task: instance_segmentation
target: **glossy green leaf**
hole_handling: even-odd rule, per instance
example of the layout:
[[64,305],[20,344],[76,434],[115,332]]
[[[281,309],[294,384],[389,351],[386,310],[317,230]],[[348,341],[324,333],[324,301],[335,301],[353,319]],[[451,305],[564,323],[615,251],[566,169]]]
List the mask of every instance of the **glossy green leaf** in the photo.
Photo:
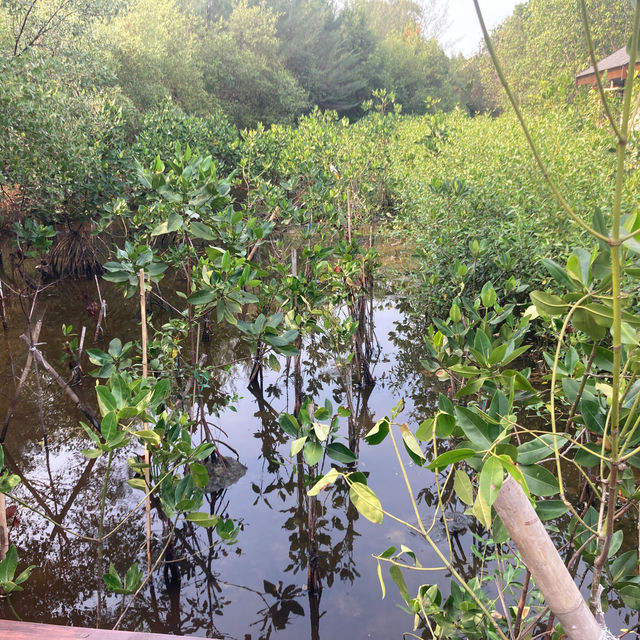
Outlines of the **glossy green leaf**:
[[394,582],[398,588],[403,599],[408,605],[411,599],[400,567],[392,564],[389,569],[389,572]]
[[209,514],[201,512],[193,512],[189,513],[186,513],[185,518],[188,521],[192,522],[197,525],[202,527],[209,528],[217,525],[220,520],[219,516],[215,514]]
[[531,292],[530,297],[538,312],[542,315],[552,316],[563,315],[568,311],[569,305],[562,300],[559,296],[539,291]]
[[382,442],[386,437],[388,435],[390,426],[389,419],[386,417],[376,422],[376,423],[365,436],[365,441],[371,445],[376,445]]
[[104,416],[101,422],[100,428],[103,438],[109,443],[115,436],[117,432],[118,423],[116,413],[115,411],[111,411]]
[[278,416],[278,422],[285,433],[295,438],[299,436],[300,431],[300,427],[298,422],[296,418],[292,415],[287,413],[283,413]]
[[351,450],[342,443],[335,442],[327,445],[326,450],[327,455],[334,460],[346,464],[350,464],[356,461],[356,457]]
[[533,465],[520,465],[520,470],[530,491],[534,495],[544,497],[555,495],[559,492],[559,486],[557,478],[548,470],[540,465],[535,464]]
[[304,458],[308,465],[313,466],[319,462],[322,457],[323,453],[323,449],[320,444],[313,440],[306,440],[308,441],[304,444],[303,451]]
[[[554,434],[544,434],[524,443],[517,448],[518,453],[517,457],[519,464],[530,465],[546,458],[554,455]],[[556,436],[558,449],[561,449],[568,440],[561,436]]]
[[479,492],[483,497],[489,507],[493,504],[502,485],[504,474],[503,467],[499,459],[491,456],[486,461],[482,468],[479,479]]
[[451,450],[440,455],[430,463],[426,467],[433,471],[438,471],[450,465],[472,457],[478,453],[474,450],[469,448],[461,448],[457,449]]
[[469,441],[485,450],[489,450],[493,446],[493,441],[489,435],[489,425],[477,414],[469,408],[458,406],[455,410],[457,421],[462,430]]

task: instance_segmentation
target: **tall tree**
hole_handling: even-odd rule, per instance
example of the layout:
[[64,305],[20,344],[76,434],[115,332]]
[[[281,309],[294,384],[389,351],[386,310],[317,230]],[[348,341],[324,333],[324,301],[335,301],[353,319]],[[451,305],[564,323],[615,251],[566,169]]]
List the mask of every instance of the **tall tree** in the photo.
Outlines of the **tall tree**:
[[277,15],[263,3],[250,7],[246,0],[241,0],[235,6],[227,21],[221,20],[207,31],[202,49],[205,90],[215,97],[232,120],[241,127],[254,126],[259,120],[267,125],[291,120],[308,108],[307,94],[291,73],[284,67],[279,52],[279,43],[276,33]]
[[198,55],[198,23],[194,17],[190,18],[179,10],[175,0],[135,0],[129,11],[121,13],[104,26],[101,35],[108,48],[107,55],[115,71],[118,84],[139,109],[149,109],[169,97],[189,112],[205,112],[213,107],[213,103],[204,90]]
[[[535,102],[552,97],[570,97],[574,91],[574,78],[576,73],[590,64],[581,15],[575,3],[564,0],[531,0],[517,6],[513,14],[494,30],[492,35],[498,56],[510,82],[522,102]],[[607,0],[586,0],[594,46],[597,57],[604,57],[627,44],[628,32],[632,10],[631,3],[612,3]],[[496,106],[505,103],[489,55],[484,50],[473,64],[476,77],[484,86],[482,90],[487,98],[488,106]]]

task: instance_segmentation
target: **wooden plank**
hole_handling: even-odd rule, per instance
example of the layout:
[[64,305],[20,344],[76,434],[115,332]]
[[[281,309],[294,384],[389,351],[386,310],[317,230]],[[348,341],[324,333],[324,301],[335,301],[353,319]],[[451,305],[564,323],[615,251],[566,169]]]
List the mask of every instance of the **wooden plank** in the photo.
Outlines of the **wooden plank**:
[[64,626],[5,620],[0,620],[0,639],[5,640],[108,640],[164,640],[177,637],[173,635],[141,632],[119,631]]

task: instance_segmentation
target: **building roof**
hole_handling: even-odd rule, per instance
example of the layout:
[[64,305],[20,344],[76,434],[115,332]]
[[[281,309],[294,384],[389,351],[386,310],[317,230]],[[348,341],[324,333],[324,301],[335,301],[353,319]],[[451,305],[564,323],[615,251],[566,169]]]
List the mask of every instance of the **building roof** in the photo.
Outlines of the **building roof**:
[[[630,58],[629,54],[627,52],[626,47],[622,47],[622,48],[611,54],[597,63],[598,70],[601,72],[621,67],[629,64]],[[576,78],[587,76],[595,73],[594,67],[590,65],[590,67],[581,72],[576,75]]]

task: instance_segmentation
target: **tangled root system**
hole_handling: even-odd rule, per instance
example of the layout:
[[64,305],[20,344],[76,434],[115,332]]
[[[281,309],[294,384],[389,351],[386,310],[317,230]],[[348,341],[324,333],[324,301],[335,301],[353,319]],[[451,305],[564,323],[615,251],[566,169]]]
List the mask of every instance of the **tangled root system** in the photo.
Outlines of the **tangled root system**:
[[58,236],[57,242],[53,246],[49,255],[50,265],[57,277],[69,276],[78,278],[87,277],[102,273],[101,261],[97,247],[96,237],[92,235],[86,225],[81,225],[77,228],[67,227],[64,233]]

